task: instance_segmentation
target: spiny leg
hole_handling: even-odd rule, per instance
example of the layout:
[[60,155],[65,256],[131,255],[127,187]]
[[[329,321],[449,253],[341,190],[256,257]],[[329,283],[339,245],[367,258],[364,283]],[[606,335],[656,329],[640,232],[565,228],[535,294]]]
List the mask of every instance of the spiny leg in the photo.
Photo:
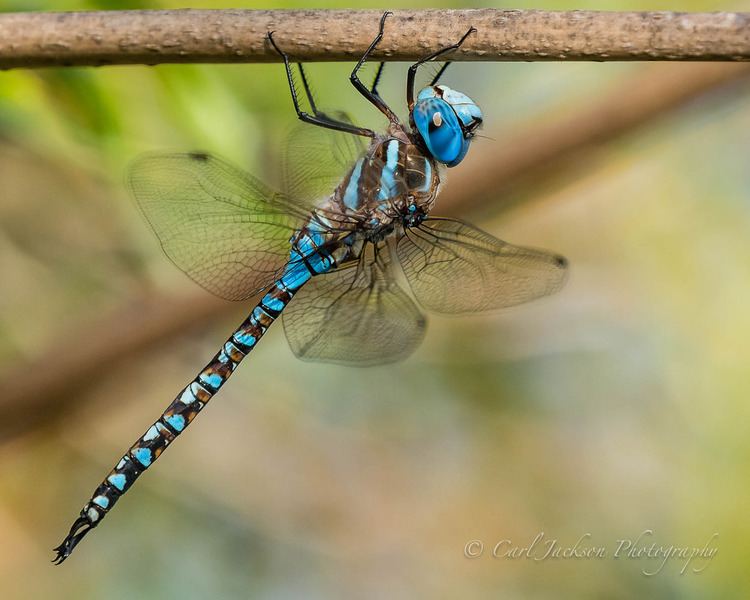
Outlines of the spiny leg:
[[429,85],[431,86],[435,86],[444,73],[447,68],[452,64],[452,61],[446,61],[438,71],[431,81]]
[[314,115],[319,117],[325,115],[318,110],[304,69],[302,63],[297,63],[297,67],[298,67],[306,96],[311,109]]
[[318,112],[314,104],[304,72],[300,64],[299,67],[302,74],[303,82],[308,99],[311,101],[311,108],[314,114],[312,115],[301,110],[294,83],[290,60],[288,55],[278,47],[273,38],[273,32],[267,32],[267,38],[275,50],[282,58],[284,62],[288,82],[295,110],[300,120],[315,125],[335,130],[341,131],[372,138],[376,135],[374,131],[366,128],[358,127],[349,123],[342,122],[331,119],[324,114]]
[[303,67],[302,63],[297,63],[306,97],[313,113],[316,118],[338,125],[341,124],[349,126],[354,126],[347,121],[336,120],[317,108],[312,90]]
[[[414,87],[416,72],[421,65],[427,62],[432,61],[447,53],[458,49],[463,44],[470,34],[475,33],[477,30],[472,26],[462,37],[458,42],[454,44],[441,49],[421,59],[409,68],[407,78],[407,102],[410,113],[414,106]],[[450,63],[446,63],[440,70],[436,76],[432,81],[431,85],[435,84]]]
[[370,93],[375,94],[373,95],[378,95],[377,88],[378,85],[386,64],[383,60],[379,64],[375,77],[370,89]]
[[382,112],[393,123],[399,123],[398,118],[392,110],[378,94],[376,90],[378,81],[383,68],[382,63],[378,70],[372,89],[367,88],[358,77],[358,72],[382,39],[384,31],[385,22],[388,16],[392,15],[391,11],[386,11],[382,16],[380,20],[379,31],[374,39],[351,73],[350,80],[353,85],[362,95]]
[[322,111],[318,109],[310,86],[302,63],[297,63],[306,97],[313,113],[315,117],[337,125],[341,124],[349,126],[353,125],[346,121],[342,121],[334,119]]

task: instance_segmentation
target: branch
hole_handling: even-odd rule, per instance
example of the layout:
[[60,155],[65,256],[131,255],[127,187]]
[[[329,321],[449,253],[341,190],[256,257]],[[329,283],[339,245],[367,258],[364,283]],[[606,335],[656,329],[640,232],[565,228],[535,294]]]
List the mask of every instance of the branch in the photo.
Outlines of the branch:
[[[276,30],[279,42],[290,55],[302,61],[350,61],[362,55],[376,33],[380,11],[320,10],[147,10],[125,11],[10,13],[0,15],[0,68],[127,64],[250,62],[272,62],[280,60],[265,41],[267,31]],[[553,11],[477,9],[455,10],[396,11],[387,23],[385,37],[372,58],[386,60],[414,60],[458,39],[472,24],[478,30],[451,59],[492,61],[535,60],[585,60],[608,61],[659,60],[750,61],[750,13],[716,13]]]

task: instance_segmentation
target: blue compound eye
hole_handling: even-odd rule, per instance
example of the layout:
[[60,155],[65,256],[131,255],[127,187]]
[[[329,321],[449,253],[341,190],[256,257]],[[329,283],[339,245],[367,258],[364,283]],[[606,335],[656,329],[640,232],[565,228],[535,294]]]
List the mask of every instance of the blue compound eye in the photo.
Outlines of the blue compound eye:
[[453,108],[445,100],[438,98],[425,98],[418,101],[414,109],[414,121],[417,129],[429,151],[435,159],[451,167],[456,165],[464,158],[469,146],[469,140],[465,137],[457,116]]

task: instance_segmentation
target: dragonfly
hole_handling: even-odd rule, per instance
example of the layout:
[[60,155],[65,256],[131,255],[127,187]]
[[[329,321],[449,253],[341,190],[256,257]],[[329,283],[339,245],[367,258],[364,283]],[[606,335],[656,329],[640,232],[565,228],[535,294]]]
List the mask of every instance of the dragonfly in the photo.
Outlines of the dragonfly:
[[[125,454],[96,489],[56,550],[55,564],[62,563],[89,531],[97,527],[118,500],[197,416],[283,312],[283,329],[294,354],[304,360],[362,366],[395,362],[411,354],[424,338],[426,319],[420,307],[438,313],[457,314],[498,309],[522,303],[559,291],[566,278],[567,260],[555,253],[512,245],[462,221],[430,216],[447,170],[461,163],[484,119],[481,110],[467,95],[438,83],[451,61],[445,61],[430,83],[415,95],[415,79],[419,67],[457,50],[475,30],[472,26],[458,41],[420,59],[407,70],[408,124],[403,124],[377,91],[385,63],[380,63],[371,86],[364,85],[358,74],[383,37],[388,11],[380,19],[378,33],[351,73],[350,82],[389,122],[384,134],[356,125],[345,116],[318,110],[302,64],[297,64],[309,111],[301,108],[290,58],[277,44],[273,31],[267,34],[267,41],[283,60],[294,109],[302,123],[287,144],[282,190],[274,189],[221,158],[203,152],[150,154],[136,160],[128,172],[131,191],[168,257],[202,287],[228,300],[245,300],[262,293],[262,298],[209,362]],[[399,265],[416,302],[398,281]]]

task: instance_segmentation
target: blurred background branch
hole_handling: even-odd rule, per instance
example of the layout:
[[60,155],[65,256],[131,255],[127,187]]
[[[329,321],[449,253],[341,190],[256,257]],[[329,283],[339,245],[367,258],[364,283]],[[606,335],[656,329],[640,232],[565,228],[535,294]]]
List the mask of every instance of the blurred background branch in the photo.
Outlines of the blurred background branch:
[[549,122],[530,127],[526,123],[508,132],[491,132],[492,136],[504,142],[495,145],[492,153],[473,153],[467,162],[469,167],[451,172],[449,182],[439,200],[441,211],[457,215],[484,207],[492,211],[499,210],[518,195],[508,193],[531,187],[551,174],[566,169],[569,173],[584,164],[583,159],[595,151],[597,147],[675,110],[707,92],[745,81],[750,77],[750,64],[690,64],[654,65],[623,81],[593,98],[589,104]]
[[[272,62],[280,60],[264,40],[268,30],[276,30],[285,50],[300,61],[349,61],[363,53],[374,36],[381,10],[145,10],[121,11],[7,13],[0,16],[0,68],[89,65],[221,62]],[[493,61],[502,60],[594,60],[598,61],[657,60],[741,61],[750,59],[750,16],[746,13],[607,12],[475,9],[453,10],[395,11],[374,59],[400,61],[417,59],[460,37],[470,25],[478,30],[452,59]]]
[[[485,210],[501,210],[508,205],[502,197],[511,190],[516,198],[520,192],[528,193],[543,177],[568,165],[586,164],[596,149],[635,129],[674,112],[707,93],[747,80],[750,75],[750,65],[704,64],[700,65],[655,65],[624,80],[591,102],[553,120],[507,132],[492,132],[501,142],[492,153],[474,153],[463,168],[451,173],[448,186],[439,201],[441,214],[463,215],[482,206],[482,199],[491,196],[494,201],[484,205]],[[46,350],[22,364],[9,364],[0,375],[0,438],[13,437],[49,424],[68,414],[71,407],[87,402],[91,395],[80,393],[81,389],[95,384],[132,358],[209,322],[224,319],[236,311],[238,321],[245,306],[221,301],[197,289],[191,296],[169,297],[149,291],[124,301],[121,307],[92,321],[71,326],[71,331],[52,341]],[[19,373],[35,373],[34,377],[19,377]]]
[[[214,318],[226,314],[233,305],[205,293],[197,292],[189,297],[170,297],[163,294],[149,293],[125,301],[121,307],[108,314],[97,317],[90,322],[74,325],[39,356],[19,365],[12,365],[0,377],[0,384],[5,390],[0,403],[0,439],[43,426],[58,419],[87,395],[83,392],[105,377],[131,357],[156,346],[161,342]],[[18,373],[33,373],[34,377],[20,377]]]

